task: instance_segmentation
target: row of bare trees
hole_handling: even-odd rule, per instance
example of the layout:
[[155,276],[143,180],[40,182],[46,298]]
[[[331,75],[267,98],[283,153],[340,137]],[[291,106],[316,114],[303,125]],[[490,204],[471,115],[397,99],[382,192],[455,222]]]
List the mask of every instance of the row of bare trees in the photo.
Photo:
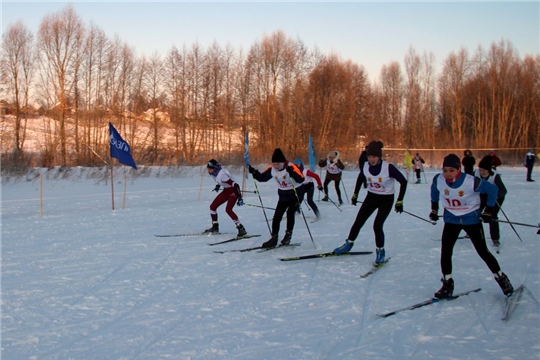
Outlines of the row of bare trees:
[[492,147],[497,148],[534,146],[540,134],[540,54],[533,54],[520,58],[510,41],[493,42],[488,50],[479,46],[472,55],[464,48],[446,57],[440,76],[436,73],[434,56],[430,53],[419,54],[411,47],[405,56],[403,67],[397,61],[382,66],[378,80],[371,83],[363,67],[350,61],[344,61],[336,54],[322,54],[316,49],[310,50],[299,40],[288,37],[280,30],[252,44],[246,53],[214,43],[206,48],[197,43],[180,48],[174,47],[165,55],[137,56],[133,48],[116,37],[111,39],[95,24],[85,24],[69,4],[62,10],[44,17],[35,36],[22,22],[11,24],[3,35],[0,61],[2,75],[1,96],[11,104],[15,122],[13,135],[1,151],[17,158],[23,154],[27,124],[32,118],[31,104],[38,103],[43,114],[54,120],[49,133],[44,136],[40,165],[96,165],[108,151],[107,122],[112,121],[132,147],[136,161],[145,164],[191,163],[203,156],[217,156],[230,162],[241,159],[243,135],[248,129],[252,135],[250,157],[262,160],[277,146],[282,147],[290,157],[307,153],[307,135],[312,134],[317,152],[324,154],[331,149],[339,149],[345,157],[355,158],[368,140],[380,139],[389,147],[434,148]]

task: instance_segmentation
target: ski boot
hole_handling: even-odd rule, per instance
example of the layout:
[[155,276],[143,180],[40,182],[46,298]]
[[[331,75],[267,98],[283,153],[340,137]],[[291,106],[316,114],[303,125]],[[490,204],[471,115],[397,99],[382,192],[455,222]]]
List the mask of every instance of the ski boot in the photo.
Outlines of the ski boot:
[[328,196],[324,196],[322,200],[321,198],[321,201],[328,202],[329,200]]
[[354,241],[350,240],[347,239],[344,245],[341,246],[333,250],[335,251],[332,251],[336,254],[342,254],[346,253],[350,251],[354,244]]
[[342,200],[343,199],[339,199],[339,205],[343,205],[344,204]]
[[285,235],[281,241],[281,245],[289,245],[291,241],[292,235],[292,231],[287,231],[286,230]]
[[418,180],[414,183],[419,184],[421,183],[421,179],[416,179]]
[[219,233],[219,226],[218,222],[213,222],[212,227],[205,230],[204,231],[203,233],[208,234],[212,234]]
[[501,275],[495,278],[495,279],[499,285],[505,295],[508,296],[512,295],[514,289],[509,280],[506,274],[502,273],[501,274]]
[[442,277],[441,281],[443,284],[441,288],[434,294],[434,297],[438,299],[444,299],[452,296],[454,288],[454,282],[452,278],[446,280]]
[[247,235],[247,232],[244,227],[241,223],[238,223],[237,226],[238,234],[237,232],[237,237],[241,237]]
[[500,241],[495,239],[491,240],[493,241],[493,246],[495,247],[499,247],[500,245]]
[[377,248],[376,251],[376,255],[375,266],[380,266],[383,262],[384,264],[385,256],[385,249],[383,248]]
[[278,236],[276,235],[272,235],[272,236],[269,240],[262,244],[262,247],[265,248],[272,248],[277,246],[278,240]]

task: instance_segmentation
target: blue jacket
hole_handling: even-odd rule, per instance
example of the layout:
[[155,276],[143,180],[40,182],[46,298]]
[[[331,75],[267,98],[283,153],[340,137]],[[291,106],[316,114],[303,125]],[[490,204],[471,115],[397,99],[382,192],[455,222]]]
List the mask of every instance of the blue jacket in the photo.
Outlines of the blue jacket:
[[[448,211],[444,210],[443,219],[445,223],[465,225],[471,225],[481,223],[481,209],[476,210],[461,216],[457,216]],[[490,207],[495,207],[498,194],[498,188],[494,185],[476,176],[474,186],[474,192],[478,193],[478,195],[483,194],[487,195],[486,205]],[[438,173],[433,179],[431,187],[431,203],[432,201],[431,209],[438,211],[439,207],[440,193],[437,186],[438,177],[443,175]],[[450,188],[456,188],[462,185],[466,177],[467,176],[472,176],[461,172],[459,179],[452,183],[445,181]]]

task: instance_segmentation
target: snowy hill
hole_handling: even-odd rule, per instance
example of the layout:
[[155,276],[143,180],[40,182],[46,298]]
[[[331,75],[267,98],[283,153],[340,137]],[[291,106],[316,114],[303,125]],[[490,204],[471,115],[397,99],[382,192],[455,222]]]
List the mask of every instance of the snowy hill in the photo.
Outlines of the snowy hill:
[[[457,292],[481,287],[480,292],[380,319],[376,314],[401,308],[430,298],[440,286],[439,254],[442,223],[433,225],[409,215],[392,213],[385,224],[387,256],[392,258],[381,270],[363,280],[359,276],[370,268],[374,255],[282,262],[278,258],[329,251],[342,244],[359,209],[345,202],[340,211],[330,203],[317,202],[324,218],[315,223],[313,212],[302,207],[316,247],[312,242],[302,216],[297,216],[293,240],[303,245],[264,252],[235,252],[218,254],[213,251],[258,246],[270,236],[262,209],[248,205],[234,208],[249,233],[263,236],[216,246],[206,244],[234,236],[235,228],[222,207],[218,210],[221,231],[231,234],[208,237],[181,237],[157,238],[153,234],[198,232],[211,225],[208,207],[215,196],[213,179],[206,174],[201,180],[199,167],[175,172],[159,171],[152,176],[124,179],[122,171],[115,175],[115,210],[111,210],[111,189],[107,175],[79,169],[68,176],[48,174],[43,179],[43,217],[39,213],[39,176],[4,179],[2,186],[2,359],[403,359],[540,359],[540,237],[532,227],[515,226],[524,242],[520,242],[509,225],[501,224],[501,253],[495,255],[515,287],[522,283],[527,287],[509,321],[501,321],[504,297],[489,271],[468,240],[459,240],[454,250],[454,276]],[[536,225],[540,219],[540,172],[535,168],[536,183],[525,182],[525,169],[504,167],[500,171],[509,193],[502,209],[512,221]],[[406,210],[426,219],[429,212],[429,184],[409,184],[404,204]],[[371,218],[361,232],[352,251],[375,251]],[[274,183],[257,183],[264,206],[275,207],[277,197]],[[261,206],[250,176],[244,202]],[[352,194],[357,171],[345,171],[344,180],[349,199]],[[122,210],[124,184],[128,193]],[[426,169],[428,181],[436,170]],[[331,185],[330,196],[336,198]],[[273,211],[265,210],[269,219]]]

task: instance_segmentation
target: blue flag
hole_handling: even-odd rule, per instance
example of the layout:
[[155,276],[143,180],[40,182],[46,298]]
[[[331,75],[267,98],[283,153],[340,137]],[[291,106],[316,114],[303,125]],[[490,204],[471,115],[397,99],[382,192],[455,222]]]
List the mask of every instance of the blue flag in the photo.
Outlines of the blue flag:
[[[249,164],[249,131],[246,131],[245,138],[245,145],[244,156],[244,160],[246,168],[248,168]],[[248,178],[248,173],[246,170],[246,178]]]
[[311,133],[309,136],[309,156],[310,170],[313,172],[317,171],[316,170],[315,166],[316,162],[316,158],[314,148]]
[[111,158],[116,158],[121,163],[133,167],[134,169],[138,169],[132,156],[129,144],[125,141],[123,139],[118,132],[114,127],[111,122],[109,122],[110,142],[110,154]]

